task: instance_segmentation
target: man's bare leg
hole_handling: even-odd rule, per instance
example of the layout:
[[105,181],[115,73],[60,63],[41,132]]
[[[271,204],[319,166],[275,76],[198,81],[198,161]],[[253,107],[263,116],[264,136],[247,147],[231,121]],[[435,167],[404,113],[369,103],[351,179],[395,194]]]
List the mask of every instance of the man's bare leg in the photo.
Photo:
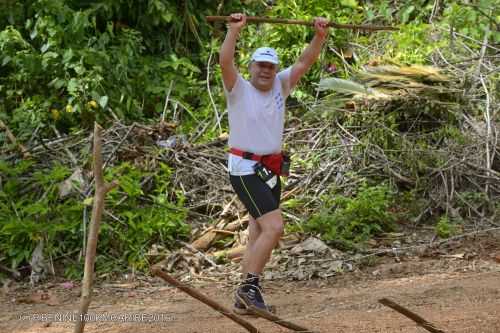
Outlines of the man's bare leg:
[[248,230],[249,234],[247,243],[246,248],[242,262],[242,274],[243,278],[246,278],[248,271],[247,266],[249,255],[250,257],[253,250],[253,247],[256,241],[260,235],[261,233],[261,229],[259,225],[255,219],[249,215]]
[[280,209],[277,209],[273,211],[265,214],[255,221],[249,221],[249,240],[242,265],[245,280],[236,293],[237,300],[235,306],[237,313],[243,314],[246,307],[252,305],[264,310],[273,312],[272,308],[265,304],[260,287],[259,281],[259,277],[270,258],[272,251],[278,243],[284,229],[284,225]]
[[280,208],[265,214],[256,220],[256,224],[260,227],[260,232],[252,247],[251,248],[247,247],[245,266],[246,272],[257,275],[261,274],[266,263],[269,261],[272,251],[278,243],[284,231],[284,224]]

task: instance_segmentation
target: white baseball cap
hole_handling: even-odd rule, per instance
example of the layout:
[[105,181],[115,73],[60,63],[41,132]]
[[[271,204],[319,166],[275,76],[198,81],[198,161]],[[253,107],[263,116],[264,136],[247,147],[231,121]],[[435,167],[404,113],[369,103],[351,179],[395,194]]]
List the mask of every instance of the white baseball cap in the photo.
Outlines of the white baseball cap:
[[277,53],[275,49],[270,47],[263,47],[259,48],[252,54],[251,61],[262,62],[269,62],[275,64],[279,64],[279,61]]

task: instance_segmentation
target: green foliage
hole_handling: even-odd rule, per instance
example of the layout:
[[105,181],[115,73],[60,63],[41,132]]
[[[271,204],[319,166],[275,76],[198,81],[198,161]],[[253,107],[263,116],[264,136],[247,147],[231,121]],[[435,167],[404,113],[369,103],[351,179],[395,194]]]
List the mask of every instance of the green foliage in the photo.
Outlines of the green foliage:
[[[118,0],[95,1],[39,0],[35,1],[6,1],[4,5],[6,10],[0,17],[0,68],[3,74],[0,79],[0,117],[7,119],[11,128],[20,139],[26,138],[38,127],[45,128],[47,124],[56,124],[59,129],[66,132],[73,128],[90,127],[95,119],[104,124],[116,116],[127,121],[157,119],[162,110],[166,90],[172,84],[171,103],[187,111],[180,128],[186,132],[201,119],[214,117],[204,80],[204,73],[209,55],[217,51],[221,42],[220,33],[205,24],[204,15],[213,14],[219,9],[216,2],[152,0],[137,2]],[[224,13],[243,10],[250,15],[263,15],[304,19],[323,16],[340,23],[401,25],[400,32],[369,36],[360,35],[350,30],[333,30],[326,50],[293,94],[294,98],[305,101],[313,99],[316,95],[310,81],[316,82],[323,74],[323,67],[330,62],[344,68],[336,54],[327,50],[334,48],[339,51],[355,38],[368,45],[374,42],[386,44],[386,57],[407,63],[425,63],[435,48],[446,42],[446,38],[433,38],[428,23],[433,12],[433,4],[426,1],[404,1],[395,7],[383,2],[364,3],[356,1],[314,1],[299,0],[291,2],[281,1],[268,6],[261,2],[247,1],[243,8],[239,1],[224,2]],[[299,26],[262,24],[246,26],[239,43],[238,52],[242,72],[246,72],[246,61],[253,49],[264,44],[277,47],[284,67],[294,63],[313,34],[313,29]],[[495,14],[490,11],[493,1],[481,1],[476,5],[466,6],[453,2],[445,7],[443,14],[443,24],[450,24],[480,40]],[[219,71],[216,65],[211,84],[216,104],[223,105]],[[368,60],[372,55],[360,53],[360,64]],[[217,134],[209,129],[205,134],[210,137]],[[338,75],[346,76],[341,70]]]
[[422,64],[427,63],[429,55],[445,41],[438,42],[438,41],[431,42],[430,37],[431,26],[429,24],[419,23],[418,24],[412,23],[407,25],[402,26],[399,31],[393,34],[391,49],[388,49],[387,56],[398,62],[410,64]]
[[183,5],[173,1],[157,0],[133,3],[118,0],[77,2],[60,0],[51,1],[40,0],[17,5],[26,9],[22,14],[28,16],[21,22],[15,19],[8,19],[9,26],[0,26],[0,65],[3,74],[0,78],[0,113],[19,138],[27,137],[37,127],[54,124],[65,133],[73,128],[90,127],[95,119],[105,125],[108,120],[116,116],[129,121],[157,118],[163,109],[163,102],[168,87],[174,83],[170,101],[178,103],[194,118],[192,110],[201,106],[201,113],[208,112],[210,104],[207,95],[196,93],[206,89],[199,69],[206,64],[204,48],[207,44],[208,26],[200,23],[203,16],[214,9],[216,4],[209,2],[196,5],[198,10],[192,10],[195,3],[187,0]]
[[[113,214],[121,217],[119,223],[107,224],[103,225],[99,246],[103,249],[111,249],[112,256],[125,258],[128,265],[141,269],[147,269],[147,263],[144,256],[152,244],[157,243],[168,245],[172,245],[176,239],[188,237],[191,228],[185,223],[187,212],[183,207],[185,198],[178,192],[171,193],[170,200],[166,195],[172,190],[169,185],[172,171],[166,164],[160,164],[159,171],[153,172],[142,170],[126,162],[110,169],[104,177],[109,180],[113,179],[119,181],[119,187],[108,194],[107,206],[111,207]],[[143,190],[143,181],[150,179],[154,186],[147,192]]]
[[389,210],[393,202],[393,194],[388,185],[369,186],[365,184],[360,187],[358,193],[352,198],[337,195],[330,197],[326,197],[323,205],[319,212],[313,215],[303,227],[306,232],[317,233],[325,240],[343,248],[352,248],[362,246],[365,241],[382,232],[392,230],[395,217]]
[[[84,205],[92,203],[76,195],[63,199],[59,198],[59,184],[70,175],[70,170],[58,163],[39,170],[28,160],[14,166],[2,161],[0,167],[3,188],[0,192],[0,252],[4,254],[13,268],[29,261],[33,250],[39,240],[43,238],[47,243],[46,253],[54,257],[66,256],[66,272],[69,277],[78,277],[82,263],[74,260],[68,253],[79,253],[84,235],[82,226]],[[99,253],[107,253],[107,258],[100,257],[97,262],[98,266],[107,270],[116,269],[117,265],[134,267],[141,270],[147,269],[147,262],[144,255],[152,244],[156,242],[166,245],[173,245],[174,240],[188,236],[191,228],[185,223],[186,211],[183,207],[185,198],[175,191],[169,199],[171,169],[163,164],[159,165],[160,170],[151,177],[152,185],[147,193],[141,188],[141,181],[149,174],[127,163],[109,169],[106,178],[119,180],[121,186],[109,194],[106,204],[107,209],[114,216],[120,216],[119,220],[108,223],[108,218],[104,215],[99,238]],[[106,264],[99,261],[105,259]]]
[[[80,215],[83,207],[79,200],[72,198],[61,202],[58,197],[58,183],[70,174],[66,167],[57,164],[50,168],[39,170],[35,170],[32,163],[25,161],[14,167],[4,162],[0,162],[0,171],[5,176],[3,189],[0,193],[0,252],[6,254],[11,266],[15,268],[21,263],[29,261],[32,251],[39,239],[43,238],[52,243],[64,240],[67,246],[74,246],[80,244],[74,236],[74,232],[81,220]],[[57,256],[65,252],[65,247],[62,246],[54,249],[53,255]]]
[[459,229],[453,222],[451,222],[447,215],[442,215],[444,216],[441,216],[437,223],[435,227],[435,231],[438,236],[442,238],[447,238],[455,235],[458,233]]
[[482,1],[477,1],[473,4],[465,4],[462,2],[453,2],[444,8],[443,19],[443,23],[449,24],[453,29],[462,34],[464,34],[476,40],[482,40],[486,30],[497,31],[491,36],[497,44],[500,40],[500,33],[498,32],[499,16],[498,2],[491,0],[480,0]]
[[[207,95],[199,92],[206,90],[200,68],[206,65],[205,47],[208,34],[208,26],[200,23],[204,14],[211,14],[218,4],[211,2],[197,3],[188,1],[182,3],[160,0],[141,2],[127,2],[119,0],[99,1],[39,1],[7,2],[9,16],[0,10],[0,118],[6,122],[20,141],[28,140],[38,127],[38,136],[51,137],[50,125],[55,125],[62,133],[91,126],[95,119],[104,125],[115,116],[127,122],[159,118],[167,89],[172,82],[171,104],[179,104],[186,111],[181,128],[189,131],[197,118],[211,111]],[[82,243],[83,229],[82,225],[84,204],[90,205],[93,199],[74,196],[63,200],[58,198],[57,185],[69,175],[69,171],[59,166],[47,166],[38,170],[30,163],[22,163],[15,166],[2,162],[2,187],[0,207],[0,252],[5,253],[12,268],[28,260],[37,239],[46,238],[48,244],[59,244],[53,247],[47,246],[46,251],[54,257],[69,253],[78,253]],[[175,239],[185,237],[190,229],[184,222],[186,215],[183,196],[168,186],[170,172],[166,166],[161,166],[162,172],[154,174],[148,191],[142,190],[141,183],[149,172],[124,164],[110,169],[106,177],[120,180],[120,187],[107,198],[107,209],[121,221],[108,224],[104,220],[100,241],[100,251],[113,254],[104,258],[98,257],[97,269],[110,269],[120,262],[135,266],[139,269],[145,268],[144,253],[152,242],[172,244]],[[81,269],[81,263],[66,255],[68,276],[77,277]],[[113,265],[103,265],[102,260]]]

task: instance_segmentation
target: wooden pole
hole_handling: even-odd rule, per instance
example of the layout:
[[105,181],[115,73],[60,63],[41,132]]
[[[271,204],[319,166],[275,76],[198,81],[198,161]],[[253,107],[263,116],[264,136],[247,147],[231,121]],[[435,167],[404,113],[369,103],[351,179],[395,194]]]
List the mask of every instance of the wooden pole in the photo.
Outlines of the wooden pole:
[[1,120],[0,121],[0,129],[4,130],[6,133],[6,135],[11,142],[16,146],[17,146],[23,155],[24,158],[30,158],[31,156],[28,150],[20,143],[19,143],[14,135],[10,130],[8,126]]
[[92,215],[88,237],[85,259],[84,275],[82,285],[81,299],[80,303],[79,312],[74,329],[74,333],[82,333],[84,329],[85,323],[84,319],[87,313],[91,300],[92,287],[95,261],[97,242],[101,219],[104,208],[104,200],[107,193],[113,188],[119,184],[114,180],[111,184],[105,183],[103,175],[103,163],[101,151],[101,133],[102,129],[96,122],[94,128],[93,153],[93,168],[95,183],[95,193],[93,205]]
[[[314,21],[298,20],[276,18],[260,17],[248,16],[246,19],[248,23],[256,24],[260,23],[283,24],[314,26]],[[367,31],[396,31],[400,29],[390,26],[369,25],[365,25],[343,24],[333,22],[329,22],[327,26],[339,29],[364,30]],[[228,16],[206,16],[206,20],[209,22],[230,22],[232,17]]]
[[437,328],[431,323],[427,321],[423,318],[409,310],[398,304],[386,298],[383,298],[378,301],[382,304],[391,308],[409,318],[415,322],[420,326],[430,332],[435,333],[444,333],[446,332]]
[[198,300],[209,306],[223,315],[229,318],[238,324],[243,327],[248,331],[252,333],[259,333],[259,330],[249,322],[234,314],[228,309],[194,289],[180,282],[162,270],[161,267],[153,266],[151,269],[152,274],[161,278],[165,281]]

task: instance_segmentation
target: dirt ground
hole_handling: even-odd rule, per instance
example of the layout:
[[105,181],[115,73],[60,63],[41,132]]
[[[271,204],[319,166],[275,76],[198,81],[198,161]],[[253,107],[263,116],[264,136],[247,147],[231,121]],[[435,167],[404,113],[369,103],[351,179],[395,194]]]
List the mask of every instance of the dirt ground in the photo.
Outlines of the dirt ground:
[[[324,280],[296,281],[267,281],[264,286],[267,300],[276,305],[280,316],[317,332],[403,332],[408,333],[427,332],[409,319],[377,302],[382,297],[388,298],[416,313],[445,332],[500,333],[500,234],[464,241],[450,250],[437,252],[417,257],[401,257],[399,262],[393,257],[382,257],[376,264]],[[133,333],[165,332],[214,333],[246,332],[247,331],[200,302],[154,278],[148,277],[136,277],[132,280],[109,281],[98,284],[89,312],[94,318],[86,326],[86,332]],[[33,290],[26,286],[13,284],[4,288],[0,298],[0,332],[22,333],[35,332],[51,333],[72,331],[73,325],[71,313],[76,310],[79,299],[79,285],[66,281],[52,281]],[[205,282],[194,285],[202,292],[230,308],[235,286],[222,282]],[[287,332],[288,330],[262,319],[244,316],[263,332]]]

